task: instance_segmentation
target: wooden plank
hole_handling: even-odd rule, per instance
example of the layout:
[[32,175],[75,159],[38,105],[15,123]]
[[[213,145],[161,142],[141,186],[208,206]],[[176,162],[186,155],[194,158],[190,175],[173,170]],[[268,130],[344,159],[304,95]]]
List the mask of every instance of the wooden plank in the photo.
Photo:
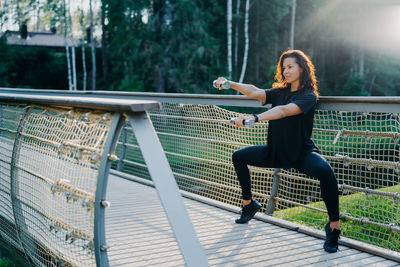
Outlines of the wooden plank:
[[[245,262],[249,260],[254,261],[256,256],[260,256],[263,257],[265,253],[271,254],[266,257],[272,257],[278,252],[286,249],[288,245],[287,242],[277,242],[275,243],[253,244],[247,243],[241,244],[237,244],[236,247],[223,251],[218,251],[218,258],[215,254],[209,257],[210,262],[218,263],[218,264],[227,262],[232,261],[240,260]],[[308,245],[309,247],[313,246],[312,241],[304,239],[305,238],[301,238],[297,240]]]
[[[227,262],[237,262],[241,265],[242,264],[249,264],[255,261],[267,261],[269,265],[274,259],[278,263],[287,258],[293,255],[299,256],[303,255],[308,252],[313,250],[320,249],[319,245],[312,244],[312,241],[300,242],[305,246],[301,248],[297,245],[289,245],[288,243],[284,243],[276,247],[269,244],[265,244],[257,246],[256,245],[256,249],[244,247],[244,248],[239,250],[232,253],[227,257],[222,258],[222,257],[210,260],[208,261],[212,265],[219,265],[223,264]],[[293,253],[294,249],[297,252]]]
[[[386,261],[386,259],[379,257],[371,255],[371,257],[364,259],[361,261],[357,261],[351,262],[351,267],[364,266],[370,266],[371,264],[375,264]],[[339,266],[338,264],[337,266]]]
[[320,267],[325,266],[329,263],[331,265],[346,265],[354,261],[361,261],[371,256],[370,254],[352,250],[351,249],[351,253],[346,254],[342,252],[340,257],[331,257],[328,259],[325,258],[324,260],[319,259],[317,263],[313,258],[312,262],[316,262],[316,263],[312,264],[316,267],[318,266]]
[[[357,260],[361,260],[370,254],[364,253],[357,253],[355,254],[346,256],[334,259],[329,260],[329,264],[332,265],[336,265],[336,264],[340,265],[345,264],[349,262]],[[316,267],[323,267],[327,265],[328,261],[324,261],[322,262],[318,262],[320,263],[313,265]]]
[[393,261],[389,260],[385,260],[383,261],[369,265],[367,266],[370,267],[385,267],[400,266],[400,263]]
[[296,260],[290,262],[290,265],[295,266],[306,266],[313,265],[319,262],[329,262],[334,259],[344,257],[348,255],[349,255],[359,254],[361,252],[345,247],[344,247],[336,253],[332,253],[332,254],[328,253],[323,250],[319,250],[309,253],[300,259]]

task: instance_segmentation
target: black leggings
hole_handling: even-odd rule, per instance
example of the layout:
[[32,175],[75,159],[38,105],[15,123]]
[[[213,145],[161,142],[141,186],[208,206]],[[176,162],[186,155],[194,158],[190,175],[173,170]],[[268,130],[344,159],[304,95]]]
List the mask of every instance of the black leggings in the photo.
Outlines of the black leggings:
[[[339,201],[337,181],[333,170],[327,161],[316,152],[311,152],[306,155],[294,168],[307,175],[313,177],[318,178],[320,182],[321,194],[327,208],[330,221],[339,221]],[[268,148],[266,145],[262,146],[253,146],[244,148],[234,152],[232,156],[232,160],[242,189],[242,195],[244,200],[252,199],[250,175],[247,165],[269,168],[273,168],[266,155]]]

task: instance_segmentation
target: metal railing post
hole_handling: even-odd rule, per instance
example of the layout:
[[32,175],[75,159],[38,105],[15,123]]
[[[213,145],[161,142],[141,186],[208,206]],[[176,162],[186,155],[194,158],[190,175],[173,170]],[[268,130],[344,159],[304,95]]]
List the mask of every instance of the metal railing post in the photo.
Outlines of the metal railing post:
[[278,194],[279,187],[280,183],[280,178],[279,174],[280,172],[280,168],[275,168],[274,170],[272,187],[271,190],[270,196],[266,210],[265,214],[268,215],[272,215],[274,211],[276,206],[276,202],[275,198]]
[[96,261],[96,265],[100,267],[109,266],[107,253],[108,247],[105,238],[105,208],[109,207],[110,203],[106,199],[106,195],[109,172],[113,158],[112,159],[112,154],[115,148],[119,135],[121,129],[126,118],[120,113],[115,114],[110,127],[108,136],[105,143],[103,153],[100,160],[100,164],[97,182],[96,193],[94,207],[94,246]]
[[187,266],[208,266],[207,258],[195,232],[188,214],[178,187],[171,169],[160,142],[149,117],[145,111],[140,113],[128,113],[128,117],[139,145],[156,189],[179,246]]

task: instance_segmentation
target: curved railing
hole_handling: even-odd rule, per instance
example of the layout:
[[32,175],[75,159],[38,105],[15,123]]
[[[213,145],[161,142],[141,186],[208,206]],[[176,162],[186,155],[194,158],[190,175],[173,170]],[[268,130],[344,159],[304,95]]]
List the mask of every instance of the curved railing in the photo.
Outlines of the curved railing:
[[194,262],[204,267],[208,264],[201,246],[196,236],[180,196],[169,166],[147,114],[147,109],[160,109],[160,104],[155,101],[145,101],[98,98],[84,98],[77,96],[61,96],[4,92],[0,94],[0,196],[2,204],[0,210],[0,244],[13,254],[22,266],[108,266],[107,245],[105,237],[105,210],[109,205],[106,196],[108,176],[112,161],[119,160],[115,153],[115,147],[122,127],[127,117],[133,134],[141,145],[141,149],[153,181],[156,185],[161,201],[168,216],[184,258],[188,265],[194,266]]

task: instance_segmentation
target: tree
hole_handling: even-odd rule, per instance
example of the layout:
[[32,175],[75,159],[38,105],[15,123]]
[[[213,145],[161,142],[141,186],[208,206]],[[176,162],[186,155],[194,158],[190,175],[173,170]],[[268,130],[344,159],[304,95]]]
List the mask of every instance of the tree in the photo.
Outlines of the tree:
[[290,43],[290,48],[293,49],[294,49],[294,42],[295,34],[295,30],[296,8],[296,0],[293,0],[292,4],[292,8],[291,25]]
[[232,0],[228,0],[227,3],[227,47],[228,55],[227,59],[228,63],[228,76],[230,80],[232,77]]
[[83,6],[83,0],[81,0],[81,7],[80,12],[81,10],[80,22],[82,35],[81,38],[81,45],[82,63],[83,77],[82,86],[82,90],[85,91],[86,91],[87,87],[87,79],[86,60],[85,49],[86,45],[85,38],[85,30]]
[[235,22],[236,20],[235,27],[235,39],[234,62],[234,69],[236,73],[238,69],[238,57],[239,39],[239,32],[240,14],[240,8],[241,0],[237,0],[237,3],[235,15]]
[[248,25],[249,21],[249,9],[250,7],[249,0],[246,0],[245,20],[245,26],[244,30],[245,34],[245,47],[244,52],[242,69],[241,74],[239,79],[239,83],[242,83],[243,81],[246,70],[248,57],[249,43]]
[[[104,89],[161,92],[208,93],[230,94],[235,92],[212,90],[211,83],[216,77],[231,75],[231,79],[257,85],[262,88],[269,88],[272,83],[279,55],[288,48],[300,49],[310,56],[314,64],[322,95],[364,94],[365,90],[371,95],[381,95],[400,94],[399,84],[400,54],[396,49],[399,45],[387,45],[393,38],[372,38],[370,33],[376,31],[373,26],[375,10],[382,9],[381,5],[372,6],[360,0],[349,1],[311,0],[254,0],[250,1],[214,0],[101,0],[101,10],[90,10],[69,15],[69,23],[65,24],[64,1],[50,0],[10,0],[0,2],[0,29],[7,30],[5,22],[20,25],[27,21],[29,31],[35,28],[48,31],[54,28],[58,34],[71,35],[72,27],[91,25],[87,31],[92,66],[91,81],[92,87]],[[33,87],[37,85],[30,77],[20,76],[19,73],[36,73],[25,68],[23,64],[13,64],[15,58],[6,57],[0,58],[2,81],[12,86],[16,85]],[[82,88],[86,88],[86,71],[85,46],[82,40],[82,57],[79,61],[77,83],[82,82]],[[97,64],[95,42],[93,34],[93,25],[102,25],[101,50],[97,49],[102,61]],[[67,81],[68,59],[73,52],[69,47],[69,54],[55,61],[65,65],[53,68],[65,72],[59,76]],[[389,20],[391,8],[387,7],[382,13]],[[102,69],[101,80],[96,78],[98,68]],[[48,62],[39,63],[48,66],[53,58],[47,57]],[[385,29],[396,31],[391,25],[385,25]],[[38,4],[43,5],[42,11],[37,12]],[[60,88],[60,84],[51,82],[55,87]],[[377,51],[379,42],[384,42]],[[70,63],[70,74],[74,65]],[[29,18],[39,17],[36,21]],[[42,89],[48,87],[40,84]]]
[[106,19],[104,1],[102,1],[101,14],[102,35],[101,39],[102,59],[102,60],[103,79],[106,81],[107,81],[108,73],[108,68],[107,47],[106,31],[105,20]]
[[89,0],[90,12],[90,39],[91,49],[92,67],[92,88],[91,88],[93,91],[96,90],[96,59],[95,46],[95,42],[93,34],[94,28],[93,17],[92,0]]
[[70,91],[73,91],[74,89],[72,81],[71,72],[71,66],[69,50],[68,37],[68,20],[69,22],[67,13],[68,15],[67,9],[68,9],[66,0],[64,0],[64,42],[66,53],[67,64],[68,76],[68,87]]

